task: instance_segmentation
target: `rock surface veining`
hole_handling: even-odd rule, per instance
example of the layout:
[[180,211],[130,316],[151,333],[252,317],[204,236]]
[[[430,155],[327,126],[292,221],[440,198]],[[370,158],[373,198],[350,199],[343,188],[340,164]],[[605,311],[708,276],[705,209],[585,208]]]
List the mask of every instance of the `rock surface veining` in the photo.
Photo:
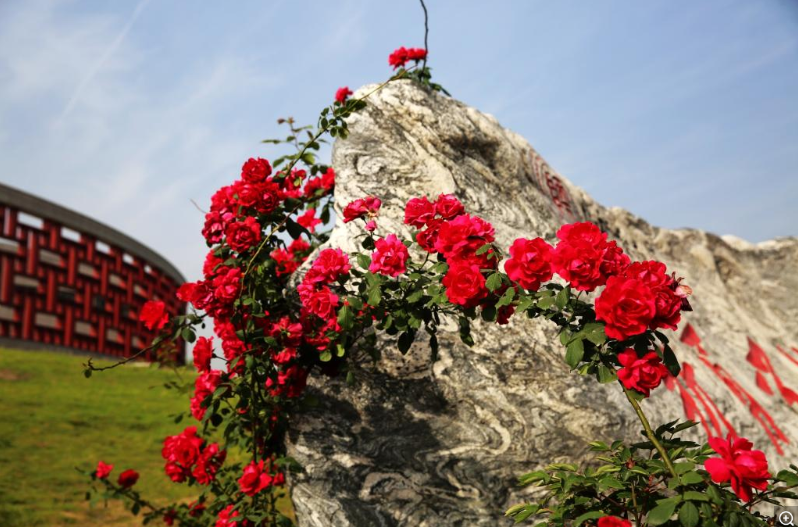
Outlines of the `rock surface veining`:
[[[692,229],[672,230],[658,228],[622,209],[604,207],[552,169],[522,137],[500,126],[496,119],[452,99],[428,91],[409,81],[397,81],[370,97],[368,107],[350,119],[350,138],[335,143],[332,161],[337,173],[336,208],[367,194],[382,198],[378,233],[410,232],[402,223],[404,203],[411,197],[454,193],[468,210],[495,225],[497,244],[506,248],[518,237],[542,237],[553,243],[560,224],[588,220],[598,224],[635,259],[660,259],[694,288],[693,308],[673,334],[674,348],[687,370],[670,390],[660,387],[645,405],[654,423],[689,416],[701,422],[695,438],[726,434],[730,426],[766,452],[774,469],[798,460],[798,394],[798,350],[798,240],[790,238],[756,244]],[[315,410],[298,417],[289,434],[289,451],[307,470],[292,481],[293,497],[301,526],[504,525],[503,510],[523,499],[526,491],[513,487],[516,476],[551,462],[585,459],[587,441],[637,437],[640,427],[618,388],[569,373],[552,324],[519,318],[506,327],[476,323],[473,348],[460,343],[456,330],[440,332],[440,359],[430,366],[427,343],[419,337],[408,355],[402,357],[386,336],[383,362],[360,377],[358,386],[349,389],[342,379],[316,378],[308,388],[321,402]],[[354,252],[361,226],[338,224],[328,245]]]

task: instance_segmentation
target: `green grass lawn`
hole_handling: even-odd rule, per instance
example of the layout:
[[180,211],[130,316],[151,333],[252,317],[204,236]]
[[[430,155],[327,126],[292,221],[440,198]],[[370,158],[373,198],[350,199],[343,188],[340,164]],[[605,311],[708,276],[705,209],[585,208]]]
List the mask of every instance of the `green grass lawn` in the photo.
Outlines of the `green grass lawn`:
[[[134,468],[142,475],[136,487],[147,497],[161,503],[195,497],[193,489],[172,482],[165,476],[160,452],[164,437],[180,432],[186,424],[174,424],[169,416],[184,411],[188,405],[187,395],[163,388],[164,383],[175,380],[175,373],[167,369],[127,365],[84,378],[81,365],[87,359],[61,353],[0,349],[0,527],[16,527],[70,525],[135,525],[139,524],[118,503],[90,508],[84,497],[88,487],[86,478],[75,471],[75,467],[93,471],[99,458],[114,465],[114,476],[128,468]],[[290,510],[290,502],[285,500],[284,509]],[[193,375],[185,369],[183,375]]]

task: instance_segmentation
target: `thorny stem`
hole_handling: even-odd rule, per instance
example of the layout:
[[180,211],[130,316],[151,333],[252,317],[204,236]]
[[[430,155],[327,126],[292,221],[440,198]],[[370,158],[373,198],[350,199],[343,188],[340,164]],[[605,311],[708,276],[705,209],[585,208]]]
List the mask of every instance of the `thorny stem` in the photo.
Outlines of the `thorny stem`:
[[424,24],[425,30],[424,41],[425,57],[422,64],[422,70],[426,69],[427,57],[429,53],[428,44],[429,25],[428,24],[428,12],[424,0],[420,0],[421,5],[424,12]]
[[628,389],[623,388],[624,394],[634,409],[645,430],[646,435],[655,447],[667,468],[673,477],[678,479],[678,475],[668,455],[666,450],[656,437],[647,418],[638,402],[634,398]]

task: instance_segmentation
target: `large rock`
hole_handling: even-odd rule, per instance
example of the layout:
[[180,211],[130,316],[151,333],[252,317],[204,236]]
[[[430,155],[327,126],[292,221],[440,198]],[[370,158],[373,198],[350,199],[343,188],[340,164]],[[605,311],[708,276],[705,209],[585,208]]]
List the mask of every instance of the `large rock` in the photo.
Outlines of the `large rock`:
[[[408,232],[402,222],[403,204],[411,197],[453,192],[470,211],[494,223],[498,245],[508,247],[515,238],[540,236],[553,242],[560,224],[587,219],[600,225],[636,259],[660,259],[694,288],[693,313],[687,315],[674,341],[690,323],[684,342],[674,346],[689,371],[671,390],[659,388],[645,406],[655,422],[690,416],[704,421],[696,436],[727,434],[727,423],[768,453],[774,466],[782,467],[798,459],[798,420],[787,402],[798,383],[798,333],[798,240],[793,238],[753,244],[696,230],[668,230],[655,227],[621,209],[604,207],[552,169],[522,137],[501,127],[494,118],[408,81],[395,82],[370,98],[368,108],[350,119],[351,137],[334,145],[333,164],[337,171],[336,206],[369,194],[382,198],[381,232]],[[305,466],[306,473],[292,481],[293,497],[302,526],[443,525],[502,525],[502,511],[525,496],[514,484],[517,475],[555,461],[585,459],[587,440],[637,437],[640,427],[616,385],[598,386],[595,381],[569,373],[552,324],[519,318],[506,327],[477,324],[474,347],[463,346],[455,331],[442,334],[440,360],[430,366],[426,342],[418,341],[404,358],[386,337],[384,362],[361,377],[358,387],[348,388],[342,380],[316,379],[310,387],[322,404],[297,419],[289,435],[289,452]],[[330,245],[356,251],[353,237],[362,227],[337,224]],[[779,380],[768,369],[768,359]]]

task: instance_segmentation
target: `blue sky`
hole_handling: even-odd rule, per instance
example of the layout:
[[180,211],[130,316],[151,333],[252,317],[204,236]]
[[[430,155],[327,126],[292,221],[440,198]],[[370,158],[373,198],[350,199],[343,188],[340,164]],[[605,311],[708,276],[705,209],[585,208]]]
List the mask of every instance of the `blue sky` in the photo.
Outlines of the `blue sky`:
[[[252,155],[272,156],[276,151],[258,143],[277,134],[276,118],[289,115],[310,123],[342,84],[353,88],[388,77],[387,55],[396,47],[423,44],[422,10],[414,0],[277,2],[107,1],[6,0],[0,3],[0,181],[57,201],[118,228],[163,253],[190,278],[198,278],[205,249],[199,232],[203,219],[190,200],[205,206],[212,191],[235,178],[242,162]],[[794,0],[674,2],[668,1],[430,1],[430,62],[436,78],[457,98],[497,117],[501,123],[525,136],[553,167],[606,205],[623,207],[665,228],[689,226],[756,241],[798,234],[798,6]]]

